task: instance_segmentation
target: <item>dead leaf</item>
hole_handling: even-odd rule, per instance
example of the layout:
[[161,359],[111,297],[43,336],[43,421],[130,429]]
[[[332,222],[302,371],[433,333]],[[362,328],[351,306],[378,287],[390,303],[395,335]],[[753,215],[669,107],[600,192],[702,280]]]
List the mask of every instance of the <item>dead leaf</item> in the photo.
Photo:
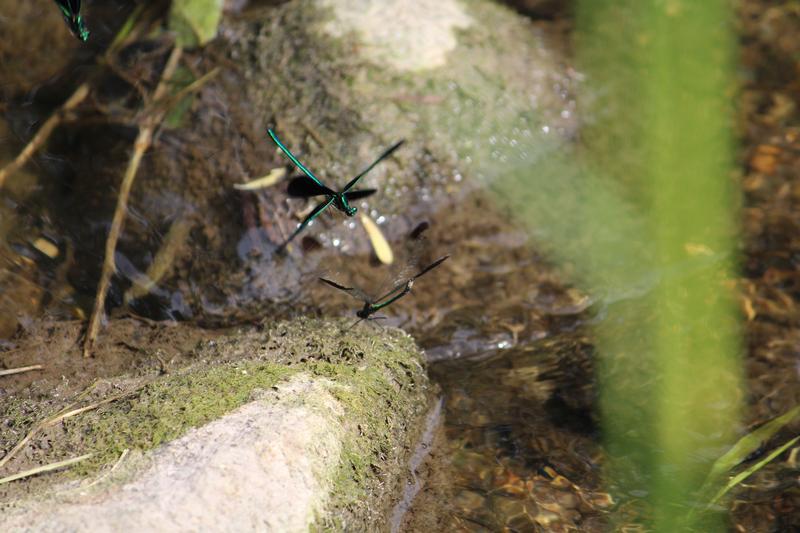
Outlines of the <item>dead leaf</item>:
[[286,176],[286,167],[280,167],[271,170],[266,176],[243,184],[234,184],[233,187],[238,190],[250,191],[273,186]]
[[377,224],[368,216],[362,213],[360,219],[368,235],[373,248],[377,257],[381,263],[388,265],[393,263],[393,253],[388,243]]

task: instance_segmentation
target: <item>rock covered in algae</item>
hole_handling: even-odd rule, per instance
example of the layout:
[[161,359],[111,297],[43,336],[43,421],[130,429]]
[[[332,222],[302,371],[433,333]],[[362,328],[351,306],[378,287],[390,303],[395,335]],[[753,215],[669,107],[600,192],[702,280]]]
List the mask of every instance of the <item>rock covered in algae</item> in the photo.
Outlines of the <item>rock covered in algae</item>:
[[[386,521],[406,479],[408,455],[420,433],[432,393],[418,349],[407,335],[394,329],[378,334],[355,330],[342,335],[343,323],[299,319],[279,324],[263,332],[243,332],[201,342],[189,355],[196,363],[161,376],[121,377],[91,388],[68,408],[91,406],[116,395],[117,399],[41,430],[5,467],[2,475],[90,453],[94,456],[61,473],[47,474],[5,485],[1,494],[6,531],[117,530],[132,526],[157,531],[201,529],[299,531],[314,527],[373,529]],[[5,427],[33,422],[12,419],[23,401],[22,395],[4,406]]]

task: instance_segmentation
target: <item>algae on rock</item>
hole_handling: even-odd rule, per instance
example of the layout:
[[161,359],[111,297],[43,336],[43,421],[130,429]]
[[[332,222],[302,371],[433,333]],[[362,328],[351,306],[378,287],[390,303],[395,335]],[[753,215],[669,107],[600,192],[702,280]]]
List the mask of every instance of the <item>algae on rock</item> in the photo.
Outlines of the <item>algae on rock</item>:
[[[316,518],[320,525],[355,524],[368,529],[385,520],[406,476],[405,464],[429,405],[432,392],[419,351],[410,336],[393,329],[379,335],[360,329],[342,335],[343,322],[301,319],[276,324],[264,332],[244,331],[199,344],[193,355],[199,362],[163,376],[153,378],[115,379],[93,389],[83,401],[90,404],[118,390],[131,392],[118,400],[64,421],[58,429],[34,438],[24,451],[26,457],[42,464],[90,452],[96,455],[68,472],[23,481],[0,494],[7,509],[16,508],[15,513],[43,512],[41,500],[46,494],[51,515],[68,503],[62,494],[47,491],[57,482],[69,481],[80,488],[91,482],[85,476],[105,473],[126,449],[143,451],[158,447],[155,457],[180,439],[201,434],[196,429],[223,422],[227,414],[258,401],[277,406],[283,397],[285,409],[300,407],[313,411],[319,395],[303,394],[304,390],[324,391],[325,405],[336,405],[323,418],[328,426],[324,434],[334,436],[338,445],[313,452],[330,456],[326,472],[317,472],[319,483],[328,491],[325,505]],[[137,483],[137,468],[132,469],[125,483]],[[14,405],[4,406],[6,418],[14,416]],[[19,470],[21,464],[15,457],[8,466]],[[291,395],[286,392],[287,383],[294,383]],[[25,493],[36,497],[20,500]],[[73,490],[66,499],[76,498]]]

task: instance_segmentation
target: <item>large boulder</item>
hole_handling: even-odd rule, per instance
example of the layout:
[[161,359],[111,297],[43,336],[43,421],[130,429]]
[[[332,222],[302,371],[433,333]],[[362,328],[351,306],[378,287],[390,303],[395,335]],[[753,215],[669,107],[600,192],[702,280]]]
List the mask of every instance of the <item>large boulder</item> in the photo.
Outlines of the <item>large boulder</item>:
[[[67,398],[40,400],[23,391],[3,402],[1,442],[7,451],[51,412],[101,405],[43,427],[4,465],[2,476],[92,453],[89,458],[66,469],[0,485],[5,531],[116,531],[127,528],[157,531],[205,529],[236,530],[306,531],[311,526],[372,530],[387,522],[408,478],[408,461],[421,434],[433,393],[420,352],[405,333],[388,329],[380,333],[356,329],[342,333],[347,323],[300,319],[275,325],[264,331],[240,331],[201,341],[181,357],[195,362],[162,375],[147,373],[101,381]],[[116,323],[107,334],[113,338]],[[81,357],[75,345],[72,356]]]

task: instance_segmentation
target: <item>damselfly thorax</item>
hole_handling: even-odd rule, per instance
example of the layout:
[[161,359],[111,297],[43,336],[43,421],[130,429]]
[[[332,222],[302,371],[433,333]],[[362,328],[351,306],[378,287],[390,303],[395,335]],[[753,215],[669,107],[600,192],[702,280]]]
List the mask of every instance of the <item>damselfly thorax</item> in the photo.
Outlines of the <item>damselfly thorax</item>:
[[333,204],[338,210],[344,213],[348,216],[351,217],[355,215],[357,211],[356,207],[352,206],[348,203],[347,198],[345,194],[339,194],[334,197]]

